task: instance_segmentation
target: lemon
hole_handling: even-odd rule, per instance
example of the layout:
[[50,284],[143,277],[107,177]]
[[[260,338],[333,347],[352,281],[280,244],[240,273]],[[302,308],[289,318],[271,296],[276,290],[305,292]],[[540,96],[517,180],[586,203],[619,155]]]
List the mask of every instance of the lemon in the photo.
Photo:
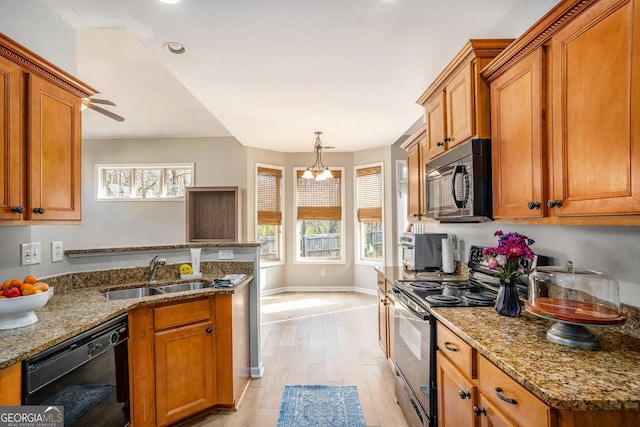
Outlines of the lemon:
[[183,275],[191,275],[193,272],[191,265],[187,264],[182,264],[180,267],[180,274]]

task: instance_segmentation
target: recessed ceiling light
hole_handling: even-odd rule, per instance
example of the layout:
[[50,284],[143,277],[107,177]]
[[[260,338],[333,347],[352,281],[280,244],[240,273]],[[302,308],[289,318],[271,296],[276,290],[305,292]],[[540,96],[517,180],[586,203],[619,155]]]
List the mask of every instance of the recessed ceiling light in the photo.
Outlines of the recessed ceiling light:
[[167,42],[163,44],[163,48],[170,53],[175,54],[183,54],[187,52],[186,46],[178,42]]
[[175,4],[179,2],[181,0],[158,0],[160,1],[167,4]]

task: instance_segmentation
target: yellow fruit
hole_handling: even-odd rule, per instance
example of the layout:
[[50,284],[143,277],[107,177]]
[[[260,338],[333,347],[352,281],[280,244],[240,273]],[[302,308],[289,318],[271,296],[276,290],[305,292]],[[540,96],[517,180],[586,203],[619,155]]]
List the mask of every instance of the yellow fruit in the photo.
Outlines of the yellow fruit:
[[35,294],[39,294],[44,292],[43,291],[38,289],[36,289],[35,292]]
[[41,282],[37,282],[34,286],[34,287],[36,290],[40,290],[44,292],[48,290],[49,288],[48,284]]
[[180,267],[180,274],[183,275],[191,275],[193,272],[191,265],[187,264],[182,264]]

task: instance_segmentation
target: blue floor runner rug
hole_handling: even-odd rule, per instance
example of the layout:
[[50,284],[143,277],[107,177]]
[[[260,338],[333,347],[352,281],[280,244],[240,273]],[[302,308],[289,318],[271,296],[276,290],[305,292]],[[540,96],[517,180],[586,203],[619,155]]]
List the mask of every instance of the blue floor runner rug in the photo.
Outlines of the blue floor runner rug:
[[284,392],[277,427],[366,427],[363,417],[356,386],[294,385],[286,385]]

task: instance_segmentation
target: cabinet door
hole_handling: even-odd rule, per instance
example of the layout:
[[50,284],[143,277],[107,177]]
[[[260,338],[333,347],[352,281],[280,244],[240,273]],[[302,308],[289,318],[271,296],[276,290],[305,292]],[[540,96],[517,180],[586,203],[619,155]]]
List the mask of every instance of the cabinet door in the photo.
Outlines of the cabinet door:
[[476,389],[448,359],[438,352],[437,355],[437,389],[438,411],[438,425],[441,427],[462,427],[475,426],[477,419],[473,411],[473,403],[476,393]]
[[474,112],[472,90],[473,79],[472,76],[472,64],[469,63],[459,72],[445,88],[446,96],[446,115],[447,119],[446,134],[446,144],[445,148],[449,149],[462,142],[470,138],[475,133]]
[[378,289],[377,293],[378,297],[378,341],[384,355],[388,358],[388,339],[387,306],[388,302],[387,301],[386,294]]
[[[27,127],[28,137],[27,151],[28,155],[27,174],[29,185],[29,216],[31,220],[81,220],[81,99],[38,76],[31,74],[28,77],[28,88],[29,106]],[[42,214],[35,210],[43,209]]]
[[421,166],[421,144],[416,142],[407,152],[407,213],[409,221],[415,221],[420,219],[421,215],[424,210],[421,206],[422,202],[422,186],[421,184],[424,178],[420,175],[423,169]]
[[157,412],[157,423],[161,426],[169,424],[208,408],[215,404],[214,364],[210,361],[215,360],[213,350],[212,322],[208,321],[155,333],[156,408]]
[[490,403],[480,392],[477,408],[479,409],[476,415],[480,418],[480,427],[517,427],[517,425],[510,420]]
[[437,94],[425,104],[425,120],[427,131],[426,150],[425,148],[426,156],[423,161],[430,159],[445,151],[446,121],[445,116],[446,112],[445,105],[446,101],[444,91]]
[[491,83],[492,146],[493,209],[495,218],[516,217],[542,217],[547,210],[543,191],[544,187],[542,110],[543,84],[542,75],[543,55],[541,50],[536,50]]
[[17,212],[12,212],[12,208],[16,210],[23,206],[23,183],[23,164],[24,146],[22,136],[22,126],[20,106],[20,85],[21,71],[20,67],[13,63],[0,58],[0,137],[2,138],[0,146],[0,219],[8,219],[19,220],[22,216]]
[[640,31],[637,27],[640,20],[640,5],[630,0],[602,0],[576,18],[553,37],[551,42],[552,56],[552,109],[553,189],[549,199],[562,202],[561,207],[553,207],[552,214],[559,216],[592,215],[640,213],[640,95]]

